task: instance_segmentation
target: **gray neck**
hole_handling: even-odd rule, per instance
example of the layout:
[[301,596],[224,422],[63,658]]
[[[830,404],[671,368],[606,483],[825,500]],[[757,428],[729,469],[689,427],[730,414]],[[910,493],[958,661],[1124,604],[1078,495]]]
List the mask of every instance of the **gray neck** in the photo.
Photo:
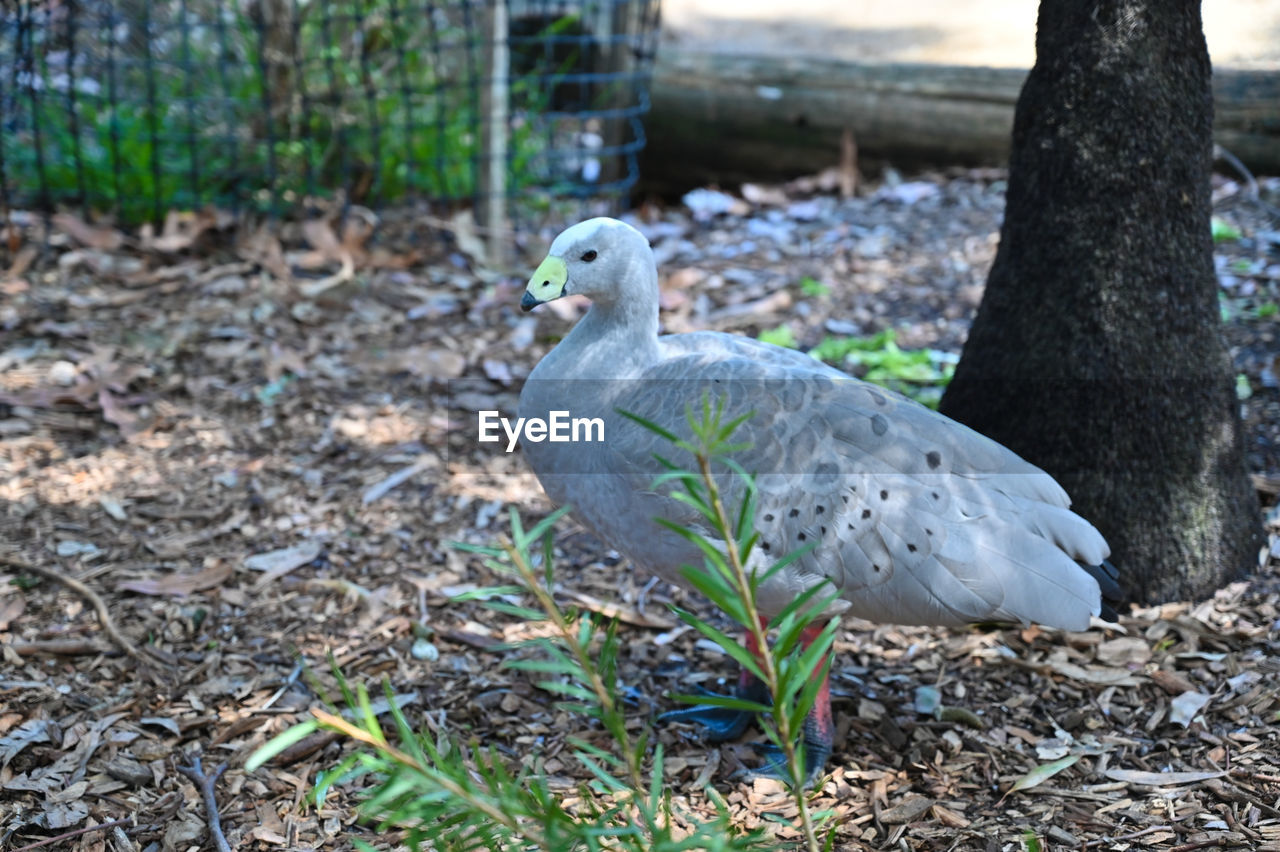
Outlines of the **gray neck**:
[[[578,378],[624,378],[656,362],[659,358],[658,330],[659,326],[657,273],[650,262],[641,267],[640,274],[630,279],[635,285],[616,299],[595,299],[585,316],[539,365],[539,373],[546,364],[553,375]],[[563,359],[572,359],[572,363],[556,363]]]

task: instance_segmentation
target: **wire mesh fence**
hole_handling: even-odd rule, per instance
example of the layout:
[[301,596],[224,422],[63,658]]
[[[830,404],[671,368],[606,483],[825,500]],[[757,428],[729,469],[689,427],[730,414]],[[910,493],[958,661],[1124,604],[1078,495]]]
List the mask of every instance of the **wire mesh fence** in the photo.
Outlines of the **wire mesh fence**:
[[0,7],[0,201],[6,210],[70,207],[114,215],[122,224],[159,220],[167,210],[216,205],[283,213],[309,197],[329,195],[372,206],[410,198],[489,205],[505,199],[533,210],[565,197],[618,200],[635,182],[657,26],[658,0],[33,0],[16,0]]

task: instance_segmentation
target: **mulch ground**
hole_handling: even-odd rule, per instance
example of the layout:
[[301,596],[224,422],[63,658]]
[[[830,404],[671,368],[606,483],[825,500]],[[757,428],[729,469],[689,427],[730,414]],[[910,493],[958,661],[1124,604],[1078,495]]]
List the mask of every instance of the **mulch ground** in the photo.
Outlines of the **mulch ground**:
[[[172,217],[160,231],[128,235],[72,217],[15,217],[0,282],[0,848],[92,850],[212,849],[198,785],[178,767],[228,765],[213,789],[225,833],[236,849],[346,849],[356,836],[390,849],[400,840],[357,821],[357,788],[335,790],[318,809],[304,800],[317,772],[338,763],[346,744],[316,736],[251,774],[242,767],[253,750],[337,693],[325,657],[330,654],[354,682],[390,681],[411,719],[496,745],[514,762],[533,761],[566,789],[586,777],[564,742],[591,724],[562,710],[496,646],[526,634],[529,626],[457,595],[502,580],[448,542],[492,543],[512,506],[530,523],[551,509],[517,454],[475,452],[467,411],[513,408],[521,380],[582,310],[569,299],[527,316],[517,310],[523,279],[489,272],[463,219],[444,224],[413,211],[354,212],[344,219],[320,211],[302,223],[259,227],[212,213]],[[1272,537],[1259,574],[1205,599],[1142,609],[1085,633],[1024,629],[952,631],[845,623],[834,670],[836,751],[814,803],[837,813],[836,849],[1280,849],[1280,400],[1276,305],[1280,300],[1280,236],[1275,219],[1237,183],[1216,183],[1217,214],[1243,234],[1217,247],[1226,331],[1240,374],[1251,466]],[[691,208],[641,210],[663,271],[663,321],[670,331],[711,328],[754,334],[786,324],[799,344],[895,328],[898,346],[958,353],[996,248],[1004,174],[982,170],[880,183],[845,201],[823,191],[821,182],[696,197]],[[633,575],[607,548],[567,522],[558,533],[557,577],[565,604],[620,614],[624,639],[619,671],[642,719],[673,706],[665,694],[730,673],[730,662],[667,614],[670,600],[705,611],[697,598]],[[757,759],[745,741],[708,747],[682,726],[659,726],[678,808],[707,812],[706,782],[722,792],[741,826],[794,815],[779,785],[738,774]],[[521,269],[539,259],[551,233],[525,233]],[[920,713],[929,699],[958,712]]]

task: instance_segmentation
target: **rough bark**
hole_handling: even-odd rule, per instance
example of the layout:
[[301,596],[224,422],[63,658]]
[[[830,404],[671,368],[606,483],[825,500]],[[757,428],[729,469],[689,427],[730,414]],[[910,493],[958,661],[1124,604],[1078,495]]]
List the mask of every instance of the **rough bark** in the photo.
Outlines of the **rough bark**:
[[1201,596],[1255,568],[1262,537],[1257,500],[1245,473],[1242,438],[1231,364],[1221,335],[1210,233],[1210,178],[1212,139],[1211,70],[1195,0],[1053,0],[1040,4],[1036,65],[1026,81],[1016,110],[1006,213],[996,260],[956,376],[942,402],[942,411],[1001,441],[1054,474],[1074,498],[1076,510],[1099,526],[1113,547],[1113,558],[1135,599],[1152,602]]

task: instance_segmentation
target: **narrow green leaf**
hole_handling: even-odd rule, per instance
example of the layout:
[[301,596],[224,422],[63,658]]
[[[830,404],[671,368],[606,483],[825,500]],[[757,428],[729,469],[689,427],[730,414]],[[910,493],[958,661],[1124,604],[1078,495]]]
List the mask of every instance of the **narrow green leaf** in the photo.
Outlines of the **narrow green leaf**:
[[664,428],[655,422],[636,414],[620,408],[615,408],[614,411],[618,414],[637,423],[646,429],[658,435],[670,443],[677,444],[681,442],[678,436]]
[[527,548],[527,540],[524,534],[523,525],[517,507],[513,505],[509,507],[508,516],[513,539],[516,549],[523,551]]
[[448,598],[451,603],[456,603],[474,600],[487,600],[491,598],[512,595],[522,595],[528,591],[523,587],[514,585],[501,585],[479,588],[461,592]]
[[759,578],[759,583],[763,583],[793,563],[798,559],[812,551],[818,546],[819,542],[815,540],[808,543],[804,546],[791,551],[786,554],[780,559],[766,570]]
[[578,737],[568,736],[567,741],[574,749],[582,751],[606,764],[625,769],[625,762],[618,756],[602,749]]
[[672,700],[682,703],[701,706],[711,706],[756,713],[771,713],[774,708],[769,705],[729,695],[690,694],[676,693],[669,696]]
[[[752,409],[734,418],[722,426],[716,436],[722,440],[729,438],[744,422],[755,416],[756,411]],[[736,451],[736,448],[725,448],[726,452]],[[740,445],[744,448],[750,446],[750,444]]]
[[410,727],[395,693],[389,677],[384,677],[382,682],[384,694],[393,719],[402,748],[420,765],[428,764],[427,758],[417,737]]
[[536,686],[546,691],[561,694],[594,704],[598,701],[595,693],[576,684],[553,681],[539,681]]
[[1011,788],[1006,792],[1006,796],[1016,792],[1036,787],[1060,772],[1074,765],[1080,758],[1081,754],[1072,754],[1057,760],[1038,766],[1017,780]]
[[[571,504],[565,504],[537,522],[524,537],[525,541],[532,542],[539,540],[552,529],[555,523],[573,510]],[[519,537],[515,535],[515,531],[513,527],[513,539],[518,541]],[[523,550],[527,547],[517,545],[519,549]],[[514,516],[518,519],[518,513]]]
[[[837,594],[831,591],[831,585],[825,582],[811,587],[795,597],[769,624],[769,630],[777,630],[777,638],[774,644],[775,654],[780,658],[787,657],[799,643],[805,629],[822,617],[821,613],[838,598]],[[810,604],[816,597],[818,600]]]
[[364,730],[375,737],[381,742],[385,740],[383,736],[380,724],[377,720],[377,715],[370,700],[367,689],[364,684],[357,684],[357,694],[359,711],[364,723]]
[[[718,519],[714,508],[709,501],[698,494],[691,491],[681,492],[675,491],[668,494],[670,498],[690,506],[700,513],[714,529]],[[696,536],[706,542],[706,539],[689,530],[690,534]]]
[[446,544],[449,548],[463,552],[473,553],[497,560],[502,560],[506,558],[505,552],[499,548],[491,546],[480,545],[457,541],[450,541]]
[[581,672],[581,668],[574,662],[567,660],[547,660],[522,659],[508,661],[503,664],[504,668],[526,671],[566,675],[564,676],[577,677]]
[[751,620],[748,608],[739,591],[727,584],[725,577],[718,577],[710,572],[687,567],[681,572],[688,582],[740,625],[745,625]]
[[574,757],[587,768],[604,787],[611,792],[623,792],[628,790],[628,786],[614,776],[589,755],[580,750],[574,752]]
[[317,720],[308,720],[297,724],[285,730],[254,751],[245,764],[245,770],[251,773],[286,749],[318,730],[320,726]]
[[724,554],[705,538],[686,528],[662,518],[657,518],[656,521],[662,526],[674,532],[699,548],[706,558],[723,564]]
[[489,600],[484,602],[485,608],[498,612],[511,615],[519,619],[532,622],[541,622],[547,619],[547,614],[540,610],[508,603],[504,601]]
[[791,719],[791,727],[793,731],[802,728],[805,719],[811,711],[816,701],[817,695],[823,684],[828,679],[832,662],[831,656],[826,656],[817,669],[809,670],[808,676],[804,677],[804,668],[799,671],[799,689],[794,692],[795,696],[794,704],[781,708],[785,712],[789,711],[794,714]]
[[746,669],[762,680],[764,676],[754,655],[733,638],[713,627],[690,613],[680,610],[676,610],[677,615],[688,624],[721,647],[724,651]]

